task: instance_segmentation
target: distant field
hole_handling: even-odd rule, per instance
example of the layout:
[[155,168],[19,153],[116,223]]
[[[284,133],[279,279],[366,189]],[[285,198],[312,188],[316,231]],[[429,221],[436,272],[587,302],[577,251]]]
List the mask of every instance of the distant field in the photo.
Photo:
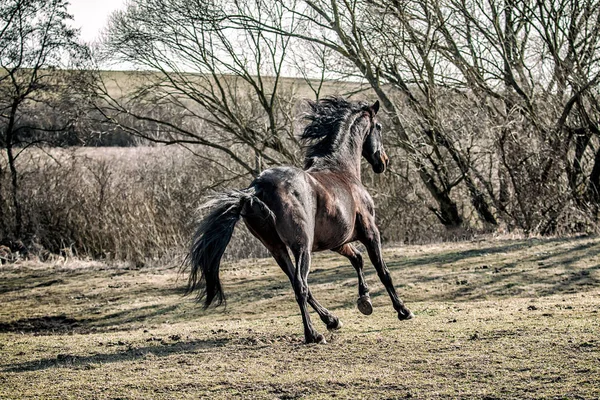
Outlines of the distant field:
[[[365,266],[375,309],[371,317],[360,314],[354,305],[357,293],[354,270],[344,258],[326,252],[315,257],[309,281],[316,297],[343,320],[344,326],[339,332],[326,333],[327,345],[304,345],[300,315],[289,283],[272,259],[248,260],[223,265],[222,279],[228,299],[227,307],[205,311],[180,294],[186,280],[171,266],[138,266],[69,260],[45,264],[26,262],[0,267],[0,399],[39,398],[157,399],[190,398],[322,399],[437,398],[591,399],[600,397],[600,238],[585,238],[529,240],[489,239],[484,241],[387,248],[385,254],[400,294],[417,316],[413,321],[399,322],[371,265]],[[313,312],[315,324],[322,333],[326,330]]]
[[[294,77],[280,77],[277,84],[286,91],[290,91],[296,94],[301,99],[314,99],[315,95],[314,90],[319,90],[321,95],[346,95],[350,93],[367,93],[371,92],[370,85],[358,82],[334,80],[325,80],[321,82],[315,79],[308,81],[302,78]],[[161,73],[148,71],[102,71],[100,74],[103,86],[107,93],[116,98],[129,95],[133,91],[151,82],[155,82],[165,78]],[[199,74],[193,73],[183,74],[183,77],[191,82],[206,83],[206,78]],[[224,75],[222,81],[229,85],[236,81],[243,82],[240,78]],[[268,77],[262,76],[261,78],[267,88],[273,84],[273,79]]]

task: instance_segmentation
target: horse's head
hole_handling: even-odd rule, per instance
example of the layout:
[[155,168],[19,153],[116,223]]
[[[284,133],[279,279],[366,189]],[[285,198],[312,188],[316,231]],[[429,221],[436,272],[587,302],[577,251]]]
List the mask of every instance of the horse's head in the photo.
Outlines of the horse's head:
[[371,165],[375,173],[383,173],[386,169],[389,163],[389,159],[384,149],[382,139],[382,126],[377,120],[376,115],[379,109],[379,101],[376,101],[373,105],[364,107],[369,114],[370,122],[369,127],[369,131],[366,136],[363,144],[362,155]]

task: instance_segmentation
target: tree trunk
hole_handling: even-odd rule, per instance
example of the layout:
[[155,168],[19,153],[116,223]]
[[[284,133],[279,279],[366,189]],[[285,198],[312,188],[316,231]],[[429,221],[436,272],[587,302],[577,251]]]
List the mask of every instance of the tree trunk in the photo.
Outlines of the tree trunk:
[[422,165],[417,167],[419,171],[419,174],[426,187],[434,199],[437,203],[439,208],[430,207],[430,208],[445,227],[451,229],[458,228],[463,224],[463,220],[458,211],[458,208],[455,202],[449,197],[449,193],[438,188],[433,178]]
[[595,156],[594,165],[590,174],[587,190],[587,196],[594,205],[597,211],[600,206],[600,149],[598,149]]
[[591,136],[589,132],[582,128],[579,128],[574,131],[575,150],[572,162],[568,163],[567,174],[569,184],[573,197],[577,202],[579,204],[583,204],[585,195],[581,189],[581,184],[584,180],[583,177],[584,171],[582,165],[582,160],[590,142]]
[[20,203],[18,199],[18,176],[15,164],[15,160],[13,152],[12,146],[8,145],[6,149],[8,157],[9,166],[11,175],[11,196],[15,213],[15,232],[14,230],[15,239],[20,239],[21,234],[22,230],[22,213]]
[[6,130],[4,146],[7,154],[9,168],[11,176],[11,198],[14,210],[14,224],[15,222],[13,233],[15,239],[20,239],[22,231],[22,212],[20,203],[18,199],[18,175],[15,163],[15,159],[13,151],[13,147],[15,139],[14,132],[15,121],[18,107],[20,102],[18,98],[13,100],[8,124]]
[[6,231],[6,221],[4,213],[5,205],[3,194],[3,187],[4,171],[2,167],[2,161],[0,161],[0,240],[2,240],[5,236],[7,232]]
[[470,173],[471,167],[468,161],[463,156],[450,140],[440,132],[436,130],[427,130],[426,134],[446,148],[454,161],[459,168],[462,176],[469,191],[471,203],[477,212],[481,220],[488,224],[497,225],[498,223],[492,212],[489,204],[484,195],[476,185],[472,178]]

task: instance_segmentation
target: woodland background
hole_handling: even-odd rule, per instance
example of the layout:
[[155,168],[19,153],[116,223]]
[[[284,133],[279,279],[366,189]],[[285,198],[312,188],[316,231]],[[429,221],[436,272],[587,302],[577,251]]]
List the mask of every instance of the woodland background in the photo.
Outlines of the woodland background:
[[[204,194],[227,188],[243,188],[264,169],[279,165],[302,165],[302,150],[297,139],[307,101],[338,94],[382,103],[381,119],[392,168],[381,177],[364,168],[363,181],[374,197],[383,238],[388,242],[417,243],[468,238],[481,233],[514,233],[528,235],[563,235],[598,232],[600,197],[600,4],[596,1],[432,0],[243,0],[213,1],[177,0],[130,0],[126,9],[113,15],[102,40],[92,48],[79,42],[64,0],[4,0],[0,5],[0,253],[3,262],[27,255],[49,258],[56,254],[140,262],[184,253]],[[265,250],[241,228],[228,257],[262,256]],[[107,65],[129,71],[103,71]]]

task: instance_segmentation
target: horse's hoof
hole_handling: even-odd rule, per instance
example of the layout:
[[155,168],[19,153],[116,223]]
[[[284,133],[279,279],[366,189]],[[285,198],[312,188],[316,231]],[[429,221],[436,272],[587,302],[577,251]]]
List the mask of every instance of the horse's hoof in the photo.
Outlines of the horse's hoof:
[[406,309],[405,312],[401,313],[402,312],[398,312],[398,319],[402,321],[403,320],[409,320],[414,318],[415,316],[410,310]]
[[329,331],[333,331],[341,329],[343,325],[341,321],[337,318],[335,318],[334,321],[328,324],[327,323],[327,328]]
[[325,344],[327,343],[324,336],[321,334],[316,334],[316,336],[312,337],[305,337],[305,344],[310,344],[314,343],[319,344]]
[[357,306],[360,312],[365,315],[369,315],[372,314],[373,310],[372,304],[369,296],[368,295],[364,295],[359,297],[357,301]]
[[327,343],[324,336],[321,334],[317,334],[315,337],[311,338],[306,338],[305,340],[305,344],[310,344],[314,343],[319,344],[325,344]]

